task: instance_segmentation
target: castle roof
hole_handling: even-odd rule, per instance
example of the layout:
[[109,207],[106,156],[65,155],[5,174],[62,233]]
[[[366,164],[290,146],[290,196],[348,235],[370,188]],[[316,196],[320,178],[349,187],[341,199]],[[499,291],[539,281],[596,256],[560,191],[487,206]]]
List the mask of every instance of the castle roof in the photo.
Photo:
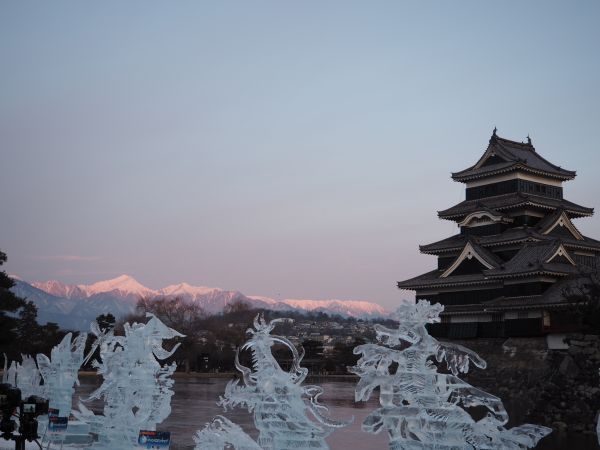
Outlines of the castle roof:
[[514,257],[505,263],[496,268],[485,270],[484,274],[489,277],[500,277],[502,278],[542,273],[561,275],[577,273],[578,269],[559,239],[555,239],[551,241],[543,241],[524,244]]
[[[493,284],[498,280],[508,278],[547,275],[558,277],[563,277],[577,272],[577,268],[561,239],[554,238],[535,242],[528,242],[524,244],[514,257],[504,263],[496,259],[492,267],[477,273],[469,274],[453,275],[449,269],[437,269],[407,280],[397,283],[398,287],[404,289],[418,289],[430,287],[438,287]],[[473,236],[465,245],[465,249],[469,246],[473,247]],[[457,263],[465,250],[456,259]],[[476,249],[480,251],[481,247],[477,245]]]
[[[471,235],[470,238],[482,246],[486,247],[490,247],[498,245],[507,245],[515,243],[520,243],[529,240],[533,241],[538,237],[533,228],[525,227],[520,227],[516,228],[511,228],[499,234],[480,236]],[[438,254],[457,251],[462,249],[470,236],[463,234],[458,234],[430,244],[418,246],[421,253],[438,255]]]
[[461,219],[474,212],[488,210],[494,210],[500,212],[527,206],[547,210],[554,210],[560,208],[566,212],[571,217],[581,217],[593,215],[594,209],[578,205],[565,199],[558,199],[530,194],[521,192],[514,192],[495,196],[472,200],[466,200],[450,208],[438,212],[438,216],[443,219],[454,220]]
[[542,294],[534,295],[510,296],[500,296],[491,300],[485,301],[480,304],[454,305],[449,305],[445,306],[444,314],[461,314],[470,313],[481,314],[481,312],[501,312],[507,310],[524,310],[531,309],[563,307],[571,303],[565,297],[565,291],[582,286],[582,280],[577,278],[566,278],[555,283]]
[[[563,211],[557,210],[558,211],[546,217],[533,227],[526,227],[522,226],[508,229],[501,233],[497,234],[481,236],[458,234],[442,240],[430,244],[419,246],[421,253],[437,255],[460,251],[465,245],[468,239],[470,239],[482,247],[489,248],[499,247],[526,242],[530,242],[546,240],[555,240],[556,237],[545,233],[560,217]],[[559,237],[568,248],[576,248],[600,251],[600,241],[582,235],[575,229],[581,238],[573,237],[566,235]]]
[[484,266],[488,268],[497,268],[504,262],[496,255],[490,251],[480,246],[473,240],[469,239],[467,242],[458,258],[440,275],[440,278],[444,278],[452,275],[457,268],[466,260],[470,260],[474,258],[480,262]]
[[564,169],[549,162],[535,151],[530,139],[526,144],[498,137],[495,129],[487,148],[476,164],[466,169],[452,174],[452,178],[456,181],[464,182],[514,171],[521,171],[561,180],[569,180],[575,178],[577,172]]
[[471,285],[492,284],[496,284],[497,280],[485,278],[482,273],[472,274],[465,274],[440,278],[444,271],[436,269],[421,275],[397,283],[397,286],[402,289],[412,290],[417,289],[432,287],[465,286]]

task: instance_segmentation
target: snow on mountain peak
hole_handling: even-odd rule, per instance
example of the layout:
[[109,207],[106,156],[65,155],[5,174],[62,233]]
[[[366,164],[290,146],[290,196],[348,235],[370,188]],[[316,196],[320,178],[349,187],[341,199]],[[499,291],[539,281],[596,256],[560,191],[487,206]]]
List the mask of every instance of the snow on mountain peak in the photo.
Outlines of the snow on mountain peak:
[[327,311],[335,313],[339,313],[355,317],[370,316],[383,316],[387,314],[386,310],[381,306],[377,304],[365,301],[351,300],[339,300],[335,299],[327,300],[288,299],[287,299],[281,301],[294,308],[309,311]]
[[[111,312],[120,317],[133,311],[136,301],[141,297],[153,298],[160,297],[169,298],[178,297],[186,301],[197,302],[207,314],[221,313],[230,303],[241,302],[248,303],[251,307],[271,309],[281,311],[292,310],[312,312],[321,312],[359,318],[385,317],[389,314],[382,306],[367,301],[330,299],[326,300],[293,299],[277,300],[263,296],[247,296],[237,291],[225,290],[218,288],[202,286],[196,286],[183,282],[171,285],[158,290],[149,289],[129,275],[122,275],[115,278],[86,285],[77,285],[65,284],[55,280],[34,283],[21,282],[20,286],[26,296],[32,294],[24,290],[28,284],[55,297],[50,300],[39,298],[38,305],[42,314],[47,314],[50,321],[59,321],[57,313],[74,315],[73,320],[77,319],[84,323],[101,313]],[[69,301],[60,303],[61,299]],[[39,297],[39,291],[35,294]],[[61,307],[60,311],[55,309]]]
[[47,281],[29,283],[34,287],[55,296],[71,299],[79,299],[86,298],[88,295],[84,289],[76,285],[70,284],[66,284],[56,280],[49,280]]
[[277,304],[284,304],[295,309],[307,311],[321,311],[328,312],[356,317],[373,316],[385,316],[389,313],[380,305],[366,301],[352,300],[341,300],[335,299],[321,300],[299,299],[286,299],[278,301],[267,297],[257,296],[250,296],[251,299],[259,300],[272,305]]
[[254,300],[257,300],[263,302],[267,304],[274,305],[272,304],[280,303],[279,301],[269,297],[256,295],[251,295],[247,297]]
[[130,294],[141,296],[153,296],[157,292],[144,286],[132,277],[128,275],[122,275],[115,278],[94,283],[90,285],[78,285],[78,287],[86,292],[88,296],[100,293],[110,292],[118,290]]
[[157,291],[160,295],[169,296],[194,296],[204,295],[215,291],[219,291],[221,289],[216,288],[201,286],[194,286],[184,282],[181,283],[170,285]]

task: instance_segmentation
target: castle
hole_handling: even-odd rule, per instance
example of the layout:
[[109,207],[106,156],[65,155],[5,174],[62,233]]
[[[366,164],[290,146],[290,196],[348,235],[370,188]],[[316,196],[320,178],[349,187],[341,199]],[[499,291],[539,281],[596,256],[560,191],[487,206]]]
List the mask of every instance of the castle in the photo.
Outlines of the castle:
[[578,279],[580,273],[597,268],[600,252],[600,241],[582,235],[571,220],[593,215],[593,208],[581,206],[563,198],[563,182],[574,179],[577,173],[550,163],[537,152],[528,136],[526,144],[499,137],[494,129],[487,148],[475,165],[452,174],[452,179],[466,184],[466,200],[438,213],[439,218],[456,222],[460,228],[460,233],[437,242],[420,246],[421,253],[438,256],[438,267],[432,271],[398,283],[398,288],[416,291],[416,299],[425,299],[445,305],[441,323],[434,326],[432,331],[437,335],[457,338],[541,335],[553,332],[570,331],[573,325],[569,313],[571,306],[564,294]]

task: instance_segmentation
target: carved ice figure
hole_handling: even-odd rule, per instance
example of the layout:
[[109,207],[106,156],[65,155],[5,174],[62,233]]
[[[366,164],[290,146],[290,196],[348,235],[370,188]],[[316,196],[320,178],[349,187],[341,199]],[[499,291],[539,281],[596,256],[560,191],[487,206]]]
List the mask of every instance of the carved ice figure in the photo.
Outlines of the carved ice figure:
[[[527,424],[510,429],[504,428],[509,418],[499,398],[474,387],[459,378],[458,373],[467,373],[471,363],[480,368],[486,368],[486,362],[474,352],[462,346],[438,341],[429,335],[425,327],[427,323],[439,322],[439,316],[444,306],[421,300],[415,304],[404,304],[398,310],[399,329],[390,329],[380,325],[375,325],[378,343],[361,345],[355,348],[353,353],[362,355],[357,365],[348,369],[360,377],[355,394],[356,401],[367,401],[376,387],[380,389],[380,408],[372,412],[364,421],[362,427],[365,432],[377,433],[384,429],[388,432],[390,449],[523,449],[535,446],[540,439],[553,431],[547,427]],[[488,409],[486,416],[476,422],[464,408],[483,406]],[[450,374],[439,373],[433,358],[439,363],[445,362]]]
[[200,429],[193,438],[196,444],[195,450],[222,450],[226,448],[233,448],[236,450],[261,450],[261,447],[237,425],[233,423],[228,419],[222,416],[217,416],[209,423],[201,430]]
[[[220,417],[196,435],[196,449],[214,448],[221,450],[220,444],[228,443],[237,449],[250,449],[261,448],[266,450],[309,449],[328,449],[325,439],[334,429],[345,426],[349,423],[333,421],[326,416],[327,408],[317,401],[323,391],[321,387],[313,385],[301,386],[307,375],[308,370],[299,366],[305,351],[300,354],[292,343],[286,338],[269,334],[276,324],[290,319],[276,319],[266,323],[262,315],[257,315],[254,321],[254,328],[246,331],[252,336],[240,349],[250,350],[252,355],[252,368],[244,367],[239,360],[239,347],[236,354],[235,361],[236,368],[241,372],[244,385],[239,385],[239,380],[233,380],[228,383],[219,403],[225,409],[241,405],[254,414],[254,423],[259,432],[258,445],[251,446],[252,439],[226,419]],[[290,371],[284,371],[273,356],[271,347],[276,344],[282,344],[290,350],[293,359]],[[316,422],[307,417],[307,411],[315,418]]]
[[600,413],[598,416],[596,427],[596,432],[599,445],[600,443]]
[[[598,442],[600,445],[600,412],[599,410],[597,418],[596,431]],[[600,371],[599,369],[599,373],[600,375]]]
[[34,360],[31,356],[22,354],[22,363],[13,360],[8,366],[8,359],[4,354],[4,366],[3,370],[2,383],[6,383],[11,385],[20,389],[22,398],[26,398],[32,395],[43,397],[45,396],[44,386],[41,385],[41,375]]
[[2,378],[2,384],[9,384],[12,386],[16,387],[16,363],[13,361],[9,363],[8,357],[4,353],[4,364]]
[[94,346],[100,348],[100,362],[95,360],[93,364],[103,379],[102,385],[89,396],[89,400],[103,398],[104,402],[103,415],[96,415],[80,402],[78,411],[74,411],[75,417],[90,424],[93,431],[99,434],[99,440],[92,448],[116,450],[136,448],[139,430],[155,430],[157,425],[170,415],[173,380],[172,375],[176,368],[176,363],[162,365],[157,361],[169,358],[181,344],[177,344],[169,352],[162,347],[164,340],[185,336],[164,325],[154,314],[146,313],[149,320],[146,324],[134,323],[124,325],[125,336],[114,336],[112,330],[105,333],[101,332],[96,322],[92,323],[92,332],[98,337]]
[[28,355],[22,355],[22,363],[20,364],[16,363],[16,386],[21,390],[22,398],[26,398],[33,395],[46,398],[46,390],[44,385],[41,385],[41,380],[42,378],[37,366],[34,358]]
[[44,397],[49,399],[49,408],[57,409],[59,417],[69,417],[71,411],[72,399],[74,392],[74,386],[79,384],[78,379],[78,372],[83,362],[85,345],[87,337],[87,333],[82,333],[72,341],[72,333],[68,333],[61,342],[51,350],[51,358],[39,353],[36,357],[39,371],[44,381]]

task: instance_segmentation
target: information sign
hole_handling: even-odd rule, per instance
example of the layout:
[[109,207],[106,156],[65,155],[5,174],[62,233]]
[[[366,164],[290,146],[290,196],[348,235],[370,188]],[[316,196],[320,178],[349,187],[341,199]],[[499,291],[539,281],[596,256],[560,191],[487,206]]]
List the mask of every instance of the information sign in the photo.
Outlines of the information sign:
[[144,449],[161,450],[168,450],[170,446],[170,432],[166,431],[156,431],[140,430],[138,440],[138,448]]

